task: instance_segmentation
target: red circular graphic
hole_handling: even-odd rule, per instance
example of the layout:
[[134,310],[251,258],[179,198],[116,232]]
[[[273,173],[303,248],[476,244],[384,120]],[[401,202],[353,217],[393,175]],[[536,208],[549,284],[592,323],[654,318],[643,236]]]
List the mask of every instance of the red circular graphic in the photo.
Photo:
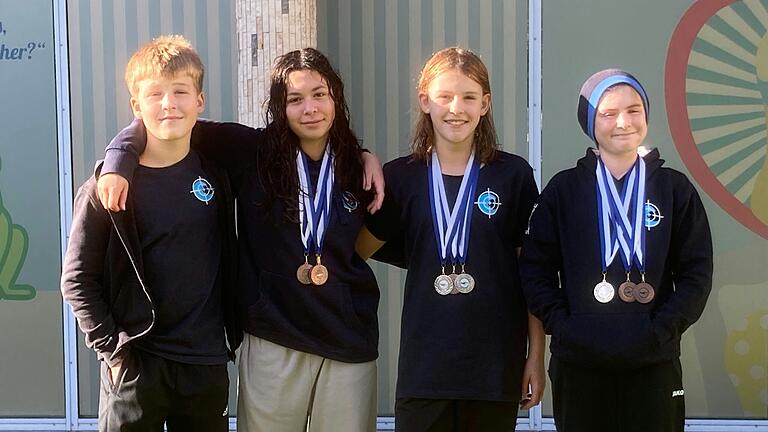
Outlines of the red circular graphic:
[[686,96],[686,76],[690,54],[697,36],[707,21],[720,10],[736,2],[738,0],[702,0],[694,2],[680,20],[672,35],[667,53],[665,73],[665,94],[669,126],[673,140],[684,163],[698,184],[717,204],[743,225],[768,240],[768,226],[755,216],[750,208],[736,198],[717,178],[705,161],[695,142],[689,117]]

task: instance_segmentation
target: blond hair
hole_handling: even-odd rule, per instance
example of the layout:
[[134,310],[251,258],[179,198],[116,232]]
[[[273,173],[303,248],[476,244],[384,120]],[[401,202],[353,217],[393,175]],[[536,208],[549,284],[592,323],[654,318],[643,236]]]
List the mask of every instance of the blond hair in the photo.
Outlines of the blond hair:
[[125,81],[133,97],[137,95],[139,82],[146,79],[171,78],[179,74],[187,75],[192,79],[198,92],[202,92],[204,73],[204,67],[201,59],[193,47],[182,35],[170,35],[157,37],[137,50],[129,60],[125,70]]

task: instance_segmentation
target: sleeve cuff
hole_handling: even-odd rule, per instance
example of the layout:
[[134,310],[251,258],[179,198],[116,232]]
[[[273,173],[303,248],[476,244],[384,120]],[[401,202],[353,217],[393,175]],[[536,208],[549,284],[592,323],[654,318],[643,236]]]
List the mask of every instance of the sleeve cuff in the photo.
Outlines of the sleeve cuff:
[[117,174],[126,179],[130,184],[132,181],[133,174],[138,164],[138,159],[136,155],[127,151],[116,149],[106,149],[106,156],[101,170],[101,174]]

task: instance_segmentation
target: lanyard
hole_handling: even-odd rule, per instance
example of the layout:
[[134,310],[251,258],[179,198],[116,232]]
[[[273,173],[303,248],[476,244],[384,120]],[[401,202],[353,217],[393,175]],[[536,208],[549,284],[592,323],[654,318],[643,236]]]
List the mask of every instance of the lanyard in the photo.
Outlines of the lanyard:
[[298,195],[299,201],[299,218],[301,237],[305,255],[310,253],[310,248],[314,248],[316,254],[321,255],[326,232],[330,221],[331,203],[331,196],[333,188],[334,178],[333,162],[334,158],[330,150],[331,146],[327,145],[324,154],[317,183],[317,191],[313,190],[310,180],[309,168],[306,154],[300,150],[297,154],[296,161],[300,187]]
[[480,163],[475,158],[475,154],[473,150],[468,161],[453,207],[449,206],[442,174],[436,151],[432,153],[431,162],[429,169],[429,181],[430,203],[434,232],[442,265],[445,266],[450,258],[451,262],[465,263],[471,224],[471,198],[474,194],[479,173]]

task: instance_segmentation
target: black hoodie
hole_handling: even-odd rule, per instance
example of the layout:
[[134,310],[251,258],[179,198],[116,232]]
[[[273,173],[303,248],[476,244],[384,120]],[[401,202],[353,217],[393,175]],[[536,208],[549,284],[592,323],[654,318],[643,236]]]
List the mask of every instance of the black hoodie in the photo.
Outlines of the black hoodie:
[[[602,280],[595,169],[597,158],[591,148],[575,167],[558,173],[547,185],[531,215],[520,261],[522,284],[530,311],[543,321],[546,332],[552,335],[551,347],[552,355],[563,361],[610,369],[629,369],[654,364],[679,357],[681,334],[700,317],[711,289],[713,261],[710,229],[703,205],[694,187],[682,173],[665,167],[656,149],[643,157],[646,164],[646,200],[659,208],[659,224],[646,230],[646,280],[656,289],[655,299],[647,304],[624,302],[617,296],[607,304],[599,303],[593,296],[593,287]],[[607,280],[617,288],[626,278],[626,273],[618,256],[608,268]],[[635,283],[640,281],[639,271],[633,266],[631,277]]]

